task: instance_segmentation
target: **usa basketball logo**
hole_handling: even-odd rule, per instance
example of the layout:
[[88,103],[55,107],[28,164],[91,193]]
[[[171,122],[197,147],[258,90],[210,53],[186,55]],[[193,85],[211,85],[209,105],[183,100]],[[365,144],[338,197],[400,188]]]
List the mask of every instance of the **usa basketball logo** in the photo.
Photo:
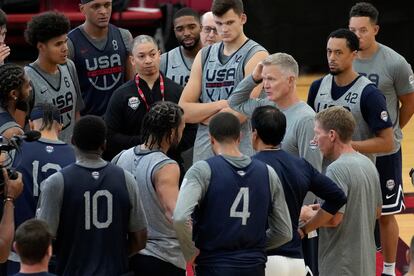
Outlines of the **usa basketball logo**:
[[87,75],[88,79],[92,86],[98,90],[103,91],[111,90],[113,88],[120,82],[123,75],[123,71],[121,59],[120,54],[116,53],[109,56],[105,55],[106,56],[95,57],[91,59],[85,59],[85,64],[87,71]]
[[54,151],[54,147],[49,145],[45,147],[46,152],[48,153],[52,153]]
[[100,175],[99,172],[95,171],[91,173],[91,175],[96,181],[98,179]]
[[395,187],[395,183],[393,179],[390,179],[386,181],[386,185],[387,189],[391,191]]
[[388,119],[388,115],[387,111],[382,111],[380,116],[383,121],[386,122]]
[[128,105],[131,109],[136,110],[138,107],[140,102],[139,101],[138,97],[130,97],[128,100]]

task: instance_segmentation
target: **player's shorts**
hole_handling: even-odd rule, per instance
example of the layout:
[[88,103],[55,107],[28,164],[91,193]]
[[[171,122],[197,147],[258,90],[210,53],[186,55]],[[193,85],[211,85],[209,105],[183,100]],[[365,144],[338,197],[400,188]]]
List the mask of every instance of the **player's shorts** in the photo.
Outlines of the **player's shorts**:
[[382,209],[382,215],[389,215],[399,213],[405,209],[403,188],[402,185],[402,159],[401,148],[399,151],[393,154],[384,156],[380,156],[376,158],[376,166],[379,173],[381,186],[383,204]]
[[197,265],[195,266],[196,274],[198,276],[224,276],[222,275],[231,276],[265,276],[265,266],[266,265],[262,264],[257,266],[251,267],[223,267],[211,265],[212,266],[203,266]]
[[278,275],[279,276],[306,276],[307,274],[306,268],[305,264],[304,259],[291,258],[283,256],[276,255],[269,256],[266,264],[265,275],[268,276]]

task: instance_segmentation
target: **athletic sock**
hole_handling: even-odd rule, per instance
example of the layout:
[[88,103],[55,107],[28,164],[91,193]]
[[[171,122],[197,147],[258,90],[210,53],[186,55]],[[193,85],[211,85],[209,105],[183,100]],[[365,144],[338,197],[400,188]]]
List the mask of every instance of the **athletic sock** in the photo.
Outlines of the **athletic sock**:
[[384,262],[383,267],[383,271],[382,273],[387,275],[394,276],[395,276],[395,261],[394,263],[390,263]]

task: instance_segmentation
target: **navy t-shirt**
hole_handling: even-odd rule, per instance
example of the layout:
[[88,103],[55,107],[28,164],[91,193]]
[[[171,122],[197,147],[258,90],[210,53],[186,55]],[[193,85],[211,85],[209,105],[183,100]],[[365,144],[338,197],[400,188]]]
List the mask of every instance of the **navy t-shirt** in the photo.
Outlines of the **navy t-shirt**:
[[276,172],[280,179],[283,186],[286,201],[290,214],[292,224],[293,234],[292,240],[278,248],[268,251],[268,255],[279,255],[294,258],[303,258],[301,240],[297,231],[298,227],[299,217],[303,201],[308,191],[311,191],[319,197],[325,200],[322,208],[329,213],[334,214],[346,203],[346,197],[344,193],[337,184],[324,175],[320,173],[309,163],[304,159],[292,155],[282,150],[273,150],[269,151],[262,151],[253,156],[253,158],[264,162],[272,167]]

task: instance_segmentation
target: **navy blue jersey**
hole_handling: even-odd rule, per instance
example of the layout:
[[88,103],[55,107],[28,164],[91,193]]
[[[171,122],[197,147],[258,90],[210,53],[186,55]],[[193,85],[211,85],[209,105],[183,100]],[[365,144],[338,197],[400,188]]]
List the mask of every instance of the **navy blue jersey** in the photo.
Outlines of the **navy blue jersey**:
[[[360,107],[363,118],[370,128],[374,133],[381,130],[393,126],[389,118],[384,121],[379,114],[381,114],[382,111],[387,110],[386,105],[386,101],[384,95],[376,88],[374,84],[370,84],[372,85],[368,85],[363,89],[361,97],[361,107]],[[359,79],[357,78],[352,82],[345,86],[338,86],[333,79],[332,84],[331,95],[334,100],[338,99],[344,95],[355,83]],[[311,106],[318,113],[321,109],[315,108],[315,99],[322,81],[322,78],[313,82],[309,90],[307,102],[309,106]]]
[[196,263],[202,265],[250,267],[266,263],[265,245],[268,216],[271,211],[271,201],[268,170],[265,164],[255,159],[246,168],[237,168],[233,166],[221,156],[216,156],[206,160],[211,169],[211,177],[208,189],[199,207],[194,211],[194,224],[193,235],[196,247],[200,249],[200,254],[197,258]]
[[89,114],[101,116],[105,114],[106,108],[113,91],[125,82],[126,64],[128,61],[128,53],[121,34],[118,28],[110,24],[109,27],[107,41],[105,48],[102,51],[95,47],[85,36],[78,27],[71,31],[68,36],[75,46],[74,60],[78,74],[79,81],[83,99],[86,107],[81,111],[81,115]]
[[60,141],[52,141],[44,139],[32,142],[23,142],[21,146],[21,152],[15,155],[15,159],[12,166],[22,173],[24,186],[22,194],[15,200],[15,225],[18,226],[23,222],[35,216],[38,200],[41,190],[41,184],[46,178],[70,164],[75,162],[75,155],[73,147]]
[[120,275],[127,272],[128,248],[127,236],[131,205],[125,181],[125,175],[122,169],[110,163],[101,168],[86,168],[75,163],[61,170],[63,176],[64,186],[62,203],[55,250],[57,257],[57,264],[56,271],[58,275]]
[[331,180],[320,173],[305,160],[292,155],[282,150],[275,151],[262,151],[253,156],[253,159],[261,160],[269,165],[275,170],[281,181],[283,188],[291,219],[293,232],[293,237],[291,241],[278,248],[269,251],[267,255],[279,255],[294,258],[303,258],[301,240],[297,231],[298,227],[299,217],[303,201],[308,191],[311,191],[321,198],[326,200],[321,208],[334,215],[346,201],[346,197],[342,190]]
[[1,108],[0,109],[0,135],[4,133],[7,129],[14,127],[16,127],[20,128],[20,126],[16,123],[14,119],[10,114],[9,112],[5,111]]

